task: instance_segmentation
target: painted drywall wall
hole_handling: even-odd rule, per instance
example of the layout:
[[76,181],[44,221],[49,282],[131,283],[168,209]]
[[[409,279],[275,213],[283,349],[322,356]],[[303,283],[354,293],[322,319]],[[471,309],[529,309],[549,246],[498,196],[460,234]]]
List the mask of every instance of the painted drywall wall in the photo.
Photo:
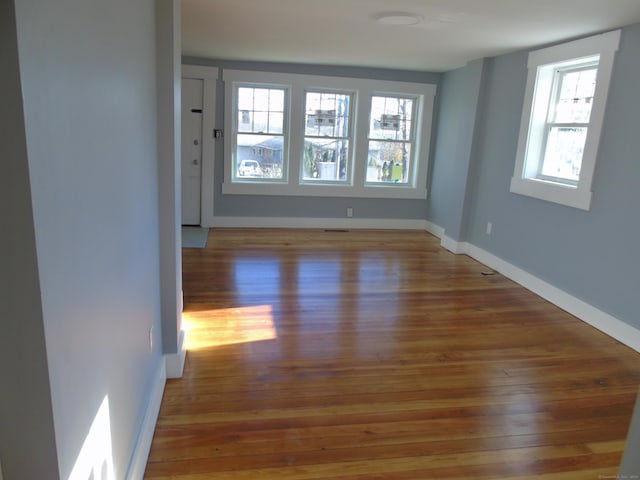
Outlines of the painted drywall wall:
[[[637,53],[640,48],[640,24],[622,29],[621,43],[615,63],[605,116],[593,186],[593,199],[591,211],[583,211],[510,193],[509,184],[513,173],[526,76],[527,52],[520,52],[491,59],[488,63],[486,86],[482,93],[484,106],[479,115],[477,137],[472,160],[477,174],[472,176],[470,218],[466,240],[607,313],[639,329],[640,319],[637,314],[637,296],[640,286],[637,240],[640,236],[640,222],[636,221],[640,192],[636,184],[640,176],[640,167],[635,129],[640,103],[636,90],[640,80],[640,64],[637,60]],[[493,232],[488,236],[485,231],[487,221],[493,223]]]
[[160,222],[160,259],[161,281],[162,337],[163,353],[168,354],[176,354],[180,350],[182,299],[182,277],[180,225],[181,205],[180,154],[181,110],[180,91],[181,79],[180,48],[180,9],[178,0],[158,0],[156,4],[157,40],[157,48],[156,52],[158,85],[157,95],[158,109],[157,113],[158,135],[159,188]]
[[0,3],[0,90],[4,96],[0,113],[0,220],[2,227],[0,237],[0,250],[3,254],[0,270],[0,377],[2,383],[0,397],[0,456],[4,479],[51,478],[49,472],[58,472],[52,408],[51,404],[42,311],[35,244],[35,236],[31,203],[22,99],[19,74],[14,4],[10,0]]
[[[60,478],[90,478],[83,461],[99,460],[114,478],[124,478],[150,395],[150,385],[162,363],[160,348],[159,247],[156,117],[155,0],[115,0],[107,2],[16,0],[17,30],[36,245],[55,437]],[[85,445],[95,440],[100,448],[92,453]],[[153,327],[154,347],[150,349],[149,332]],[[35,478],[57,478],[53,471]]]
[[467,188],[470,172],[472,149],[485,60],[481,59],[470,63],[464,67],[443,74],[440,99],[440,110],[433,167],[432,171],[428,207],[428,220],[444,229],[447,237],[458,241],[462,239],[465,225],[465,207],[467,196]]
[[[294,197],[246,195],[223,195],[221,191],[224,174],[224,157],[223,142],[217,142],[215,155],[216,163],[214,170],[214,215],[221,217],[283,217],[306,218],[345,218],[347,207],[353,207],[353,218],[370,219],[405,219],[426,220],[427,200],[380,199],[321,197]],[[227,69],[238,69],[284,73],[337,76],[434,84],[439,85],[441,77],[439,73],[404,71],[350,67],[231,61],[184,57],[181,61],[186,64],[218,67],[222,70]],[[224,128],[223,114],[224,98],[224,83],[219,81],[216,120],[216,128]],[[434,141],[431,141],[431,152],[422,159],[427,161],[432,157]]]

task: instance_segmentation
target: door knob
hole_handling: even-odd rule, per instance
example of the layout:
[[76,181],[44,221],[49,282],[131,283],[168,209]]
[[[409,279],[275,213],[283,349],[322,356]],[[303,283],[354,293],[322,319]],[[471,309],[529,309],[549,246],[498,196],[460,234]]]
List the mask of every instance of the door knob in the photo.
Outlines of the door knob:
[[199,142],[198,139],[194,139],[193,144],[197,146],[198,144],[199,146]]
[[192,165],[198,165],[198,159],[194,159],[192,163],[194,164]]

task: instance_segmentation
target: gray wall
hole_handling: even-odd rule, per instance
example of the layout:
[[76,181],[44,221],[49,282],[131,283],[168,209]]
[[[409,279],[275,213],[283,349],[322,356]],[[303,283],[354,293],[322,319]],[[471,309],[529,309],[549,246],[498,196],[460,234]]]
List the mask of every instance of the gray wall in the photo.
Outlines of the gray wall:
[[0,377],[2,384],[0,396],[0,459],[6,480],[21,479],[52,478],[48,474],[58,470],[46,356],[44,330],[35,245],[35,237],[30,192],[26,142],[19,73],[14,9],[13,2],[3,1],[0,5],[0,87],[3,97],[0,114],[0,221],[2,225],[0,237],[1,266],[0,271]]
[[468,198],[468,180],[470,176],[472,151],[485,60],[476,60],[461,68],[445,73],[443,77],[440,99],[440,105],[434,161],[432,170],[428,210],[428,217],[430,221],[445,229],[445,235],[455,240],[461,240],[466,226],[465,206]]
[[[473,171],[470,187],[472,202],[469,211],[468,233],[464,239],[482,248],[631,325],[640,328],[636,299],[640,290],[639,260],[637,248],[640,231],[637,208],[640,203],[640,189],[636,186],[640,175],[637,140],[637,120],[640,104],[637,88],[640,83],[640,64],[637,53],[640,49],[640,24],[623,29],[620,48],[615,63],[594,179],[592,208],[588,212],[510,193],[509,182],[513,173],[526,76],[527,51],[490,59],[487,64],[486,84],[481,94],[483,107],[479,113],[472,163]],[[488,221],[493,222],[493,233],[490,237],[484,232]],[[433,177],[434,185],[440,178]]]
[[180,221],[181,213],[181,176],[180,167],[181,135],[180,94],[181,78],[180,51],[181,47],[180,26],[180,0],[156,0],[156,21],[157,29],[156,46],[157,98],[159,207],[162,214],[159,219],[160,275],[161,298],[162,336],[163,353],[167,354],[176,353],[180,350],[180,339],[182,324],[182,270]]
[[[150,395],[150,383],[161,365],[159,275],[155,41],[155,4],[154,0],[94,2],[79,0],[16,0],[17,28],[36,248],[34,252],[27,225],[19,238],[27,266],[33,269],[33,255],[37,256],[40,296],[36,295],[33,275],[16,295],[23,297],[24,304],[33,309],[11,320],[34,322],[34,341],[39,342],[37,301],[42,298],[41,318],[44,329],[59,476],[66,479],[71,473],[101,403],[108,398],[115,477],[123,479]],[[50,461],[51,438],[45,421],[42,451],[26,451],[34,463]],[[6,479],[58,478],[53,467],[46,474],[32,476],[25,470],[12,470]],[[44,347],[35,343],[36,354],[32,362],[42,362]],[[154,350],[149,349],[149,328],[155,329]],[[38,376],[38,390],[46,391],[46,381]],[[23,216],[28,205],[24,204],[12,214]],[[24,172],[14,172],[24,187]],[[14,357],[13,364],[21,364],[20,357]]]
[[[214,215],[219,216],[337,218],[345,217],[346,207],[353,207],[354,218],[377,219],[407,219],[424,220],[426,216],[427,200],[378,199],[321,197],[262,196],[248,195],[223,195],[221,191],[224,175],[224,159],[223,142],[216,142],[216,155],[214,197]],[[181,61],[186,64],[218,67],[222,70],[227,69],[235,69],[316,75],[322,75],[435,84],[439,86],[441,74],[426,72],[331,66],[229,61],[184,57]],[[223,82],[219,82],[216,118],[216,128],[223,128],[224,88]],[[432,135],[430,159],[432,156],[435,135]],[[438,118],[434,118],[435,125]]]

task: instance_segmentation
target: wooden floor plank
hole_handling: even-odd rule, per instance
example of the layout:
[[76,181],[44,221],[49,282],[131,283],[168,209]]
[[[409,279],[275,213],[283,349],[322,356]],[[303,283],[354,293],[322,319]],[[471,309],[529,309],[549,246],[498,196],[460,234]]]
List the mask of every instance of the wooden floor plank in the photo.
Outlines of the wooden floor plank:
[[149,479],[427,479],[596,479],[616,474],[640,381],[640,355],[498,274],[485,276],[486,266],[442,249],[435,237],[420,231],[356,231],[211,229],[207,248],[183,250],[184,323],[188,328],[188,356],[183,379],[168,380],[145,475]]

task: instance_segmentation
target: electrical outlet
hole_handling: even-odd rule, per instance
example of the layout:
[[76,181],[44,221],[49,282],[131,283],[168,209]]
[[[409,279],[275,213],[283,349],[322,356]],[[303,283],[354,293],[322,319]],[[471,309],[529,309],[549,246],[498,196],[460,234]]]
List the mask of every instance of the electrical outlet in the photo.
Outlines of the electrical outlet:
[[346,212],[346,216],[349,218],[353,217],[353,208],[351,207],[347,207]]
[[487,222],[486,230],[486,234],[490,236],[492,233],[492,222]]

